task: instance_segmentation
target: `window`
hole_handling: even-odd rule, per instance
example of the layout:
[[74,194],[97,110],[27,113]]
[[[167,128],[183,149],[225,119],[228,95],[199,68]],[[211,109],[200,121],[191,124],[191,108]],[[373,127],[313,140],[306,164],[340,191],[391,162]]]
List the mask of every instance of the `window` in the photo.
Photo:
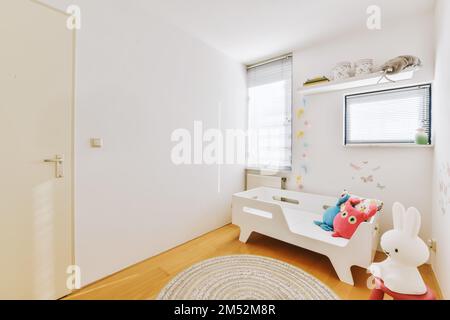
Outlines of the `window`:
[[419,86],[409,87],[382,91],[345,96],[345,145],[370,144],[413,144],[418,129],[422,129],[427,134],[430,145],[431,143],[431,85],[423,85]]
[[291,126],[292,108],[292,56],[286,56],[278,60],[248,68],[248,89],[249,101],[248,116],[249,138],[247,161],[249,168],[276,170],[291,170],[291,136],[292,130]]

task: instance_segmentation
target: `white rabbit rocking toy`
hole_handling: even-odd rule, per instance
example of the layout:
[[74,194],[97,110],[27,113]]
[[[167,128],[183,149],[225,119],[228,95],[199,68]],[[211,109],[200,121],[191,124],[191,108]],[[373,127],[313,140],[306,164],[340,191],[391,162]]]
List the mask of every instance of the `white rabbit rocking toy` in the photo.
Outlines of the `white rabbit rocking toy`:
[[421,216],[419,212],[416,208],[410,208],[406,211],[403,205],[396,202],[393,206],[393,215],[394,229],[387,232],[381,237],[381,246],[388,257],[386,260],[380,263],[373,263],[369,268],[370,273],[384,282],[385,287],[394,292],[407,295],[422,295],[427,293],[427,288],[418,270],[419,266],[427,262],[429,255],[429,249],[422,239],[418,237],[421,224]]

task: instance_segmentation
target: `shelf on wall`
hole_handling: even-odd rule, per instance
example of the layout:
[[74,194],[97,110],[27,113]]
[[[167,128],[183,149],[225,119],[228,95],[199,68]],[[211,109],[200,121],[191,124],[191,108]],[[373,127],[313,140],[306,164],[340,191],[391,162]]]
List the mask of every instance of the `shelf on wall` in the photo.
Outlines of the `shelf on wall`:
[[[343,90],[364,87],[380,84],[390,83],[390,81],[384,77],[382,72],[379,72],[371,74],[353,77],[348,79],[328,82],[328,83],[305,87],[301,87],[299,91],[303,96],[324,93]],[[391,75],[387,75],[388,78],[394,82],[408,80],[413,78],[414,74],[417,70],[413,69],[414,70],[409,69],[397,74]],[[380,81],[381,77],[383,79]]]
[[368,143],[370,144],[351,144],[343,145],[343,147],[348,148],[388,148],[392,147],[397,148],[434,148],[434,144],[420,145],[413,143],[384,143],[372,144]]

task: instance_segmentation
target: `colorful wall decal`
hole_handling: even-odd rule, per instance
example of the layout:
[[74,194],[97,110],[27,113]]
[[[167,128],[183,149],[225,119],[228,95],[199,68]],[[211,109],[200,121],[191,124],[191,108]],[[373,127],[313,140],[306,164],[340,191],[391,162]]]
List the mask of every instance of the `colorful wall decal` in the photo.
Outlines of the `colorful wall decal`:
[[296,116],[298,120],[298,130],[295,134],[295,136],[300,142],[300,147],[298,159],[299,167],[299,174],[296,179],[296,183],[299,189],[303,190],[305,182],[305,177],[309,172],[308,164],[310,143],[305,139],[307,135],[308,130],[312,127],[310,120],[304,119],[307,113],[307,101],[305,97],[302,97],[302,104],[296,111]]
[[351,167],[355,170],[359,171],[362,170],[362,167],[354,164],[352,163],[350,163],[350,167]]
[[296,183],[299,189],[303,189],[304,188],[303,183],[303,177],[301,176],[297,176],[296,179]]
[[444,216],[447,213],[450,207],[450,164],[447,162],[442,164],[439,170],[438,180],[439,186],[439,197],[438,201],[441,212]]
[[297,110],[297,117],[298,119],[302,118],[305,112],[305,109],[303,108],[301,108]]
[[308,174],[308,166],[305,164],[304,163],[301,167],[302,171],[303,169],[304,174]]

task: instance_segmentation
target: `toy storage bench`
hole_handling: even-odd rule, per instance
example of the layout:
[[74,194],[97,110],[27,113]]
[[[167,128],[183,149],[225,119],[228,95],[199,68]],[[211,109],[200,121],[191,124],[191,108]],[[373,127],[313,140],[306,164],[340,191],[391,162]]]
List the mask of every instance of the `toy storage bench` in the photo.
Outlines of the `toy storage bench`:
[[262,187],[233,195],[232,206],[232,220],[234,224],[240,227],[240,241],[246,243],[253,231],[324,255],[329,258],[340,280],[354,286],[351,270],[352,265],[367,268],[371,264],[378,245],[379,237],[378,226],[379,212],[367,222],[362,223],[350,240],[342,238],[333,238],[330,232],[326,232],[314,224],[314,220],[322,220],[322,215],[324,211],[324,206],[333,206],[336,202],[336,198],[311,194]]

